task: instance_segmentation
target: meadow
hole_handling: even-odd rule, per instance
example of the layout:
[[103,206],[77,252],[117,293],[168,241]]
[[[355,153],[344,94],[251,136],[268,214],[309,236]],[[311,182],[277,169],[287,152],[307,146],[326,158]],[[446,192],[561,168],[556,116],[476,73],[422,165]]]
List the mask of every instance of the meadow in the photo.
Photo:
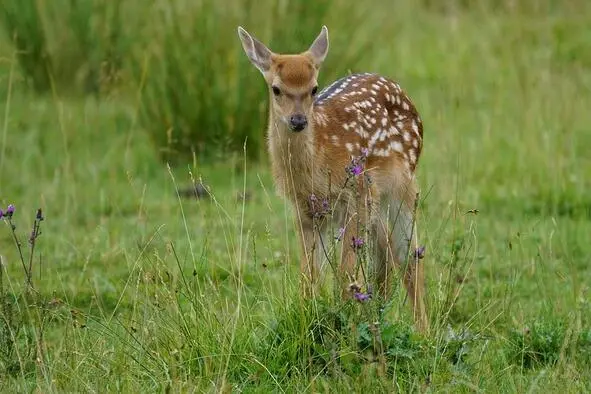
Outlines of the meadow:
[[[350,3],[338,0],[311,3],[235,0],[190,2],[129,0],[114,8],[109,1],[52,2],[5,0],[0,25],[0,209],[15,205],[11,220],[21,241],[26,269],[31,245],[28,241],[38,207],[43,217],[33,253],[30,289],[7,218],[0,221],[0,391],[7,392],[587,392],[591,391],[591,127],[591,6],[585,1],[413,1]],[[278,52],[303,51],[325,23],[329,29],[331,48],[321,76],[321,86],[350,71],[375,71],[396,79],[414,101],[424,122],[424,147],[418,169],[421,198],[417,227],[425,253],[430,330],[428,336],[415,332],[402,288],[386,305],[337,301],[329,291],[312,301],[301,299],[298,290],[298,244],[290,207],[275,194],[265,150],[266,94],[262,78],[244,56],[235,29],[239,23]],[[202,199],[184,192],[200,181],[208,187]]]

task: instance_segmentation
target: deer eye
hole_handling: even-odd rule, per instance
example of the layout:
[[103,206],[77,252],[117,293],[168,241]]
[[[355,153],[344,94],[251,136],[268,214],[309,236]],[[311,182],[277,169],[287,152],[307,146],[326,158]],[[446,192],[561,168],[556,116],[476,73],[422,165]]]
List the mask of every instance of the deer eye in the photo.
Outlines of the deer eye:
[[281,90],[276,86],[272,86],[272,90],[274,95],[277,96],[279,96],[281,94]]
[[314,96],[316,95],[318,88],[318,86],[317,86],[313,87],[313,88],[311,92],[311,95]]

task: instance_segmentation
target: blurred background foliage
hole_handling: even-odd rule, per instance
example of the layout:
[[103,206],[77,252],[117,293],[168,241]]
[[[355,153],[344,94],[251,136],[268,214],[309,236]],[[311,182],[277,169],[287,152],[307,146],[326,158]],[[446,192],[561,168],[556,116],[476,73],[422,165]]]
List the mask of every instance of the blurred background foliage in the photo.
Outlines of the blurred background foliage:
[[[286,0],[197,0],[121,0],[2,0],[0,15],[4,37],[2,45],[12,44],[14,57],[19,62],[16,81],[38,94],[89,95],[105,98],[122,97],[138,110],[139,125],[150,135],[155,151],[163,160],[176,164],[189,162],[195,155],[207,158],[222,158],[229,151],[242,151],[245,146],[250,157],[257,158],[264,148],[264,129],[266,121],[266,91],[260,75],[246,60],[236,36],[236,26],[242,25],[277,52],[305,51],[324,23],[329,26],[331,50],[321,76],[321,85],[341,75],[360,70],[390,69],[394,78],[400,70],[408,78],[420,78],[423,84],[439,84],[438,63],[445,60],[444,48],[422,52],[426,61],[414,67],[398,56],[404,56],[405,44],[397,41],[401,30],[425,23],[425,40],[437,31],[430,31],[429,17],[448,16],[450,29],[458,28],[454,22],[458,14],[468,12],[485,17],[495,13],[518,14],[524,17],[544,15],[551,19],[553,14],[566,12],[574,15],[588,4],[583,1],[534,0],[516,1],[507,0],[449,1],[421,0],[416,2],[376,1],[353,7],[347,0],[318,0],[313,2]],[[519,36],[509,35],[498,40],[499,48],[492,48],[501,58],[506,55],[513,56],[512,41],[529,40],[543,47],[556,67],[567,65],[588,69],[591,65],[591,35],[585,20],[559,18],[542,37],[537,28],[528,32],[528,25],[519,31]],[[473,73],[479,71],[470,69],[469,59],[478,54],[479,48],[469,47],[472,51],[456,58],[465,61],[460,72]],[[384,45],[393,45],[390,51],[383,51]],[[448,49],[462,50],[451,43]]]

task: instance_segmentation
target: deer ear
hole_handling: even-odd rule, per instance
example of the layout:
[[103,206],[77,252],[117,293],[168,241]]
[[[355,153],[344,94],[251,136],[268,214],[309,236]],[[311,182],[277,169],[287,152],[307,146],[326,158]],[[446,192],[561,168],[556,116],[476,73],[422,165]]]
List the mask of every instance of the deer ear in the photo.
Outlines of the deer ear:
[[239,26],[238,29],[238,35],[241,41],[244,50],[246,54],[255,67],[256,67],[263,73],[267,72],[270,69],[272,52],[263,44],[255,38],[250,35],[246,30]]
[[328,30],[326,26],[323,26],[320,33],[314,41],[308,50],[308,52],[311,56],[316,66],[319,67],[322,63],[326,57],[329,49]]

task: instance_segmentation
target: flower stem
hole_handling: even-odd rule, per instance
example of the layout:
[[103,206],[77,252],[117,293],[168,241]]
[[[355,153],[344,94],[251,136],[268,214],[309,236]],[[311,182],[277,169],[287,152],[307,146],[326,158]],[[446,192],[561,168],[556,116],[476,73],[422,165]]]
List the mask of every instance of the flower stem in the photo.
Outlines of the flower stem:
[[29,275],[23,254],[21,244],[19,240],[15,230],[16,226],[12,223],[12,219],[8,216],[8,222],[11,229],[12,235],[18,250],[21,262],[27,278],[29,278]]

